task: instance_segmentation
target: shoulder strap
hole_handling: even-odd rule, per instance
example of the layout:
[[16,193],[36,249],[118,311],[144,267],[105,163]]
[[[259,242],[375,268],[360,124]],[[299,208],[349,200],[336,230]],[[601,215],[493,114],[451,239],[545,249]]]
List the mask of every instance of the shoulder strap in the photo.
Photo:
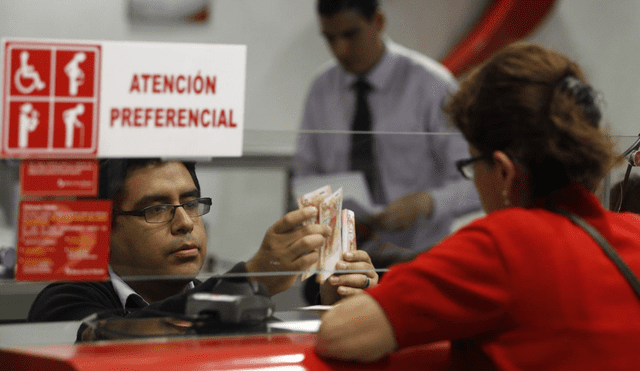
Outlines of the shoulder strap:
[[603,236],[590,224],[582,218],[575,214],[569,211],[555,207],[549,208],[549,210],[565,216],[571,220],[575,224],[587,232],[600,246],[604,252],[616,266],[618,269],[629,283],[636,294],[640,299],[640,283],[631,270],[624,261]]

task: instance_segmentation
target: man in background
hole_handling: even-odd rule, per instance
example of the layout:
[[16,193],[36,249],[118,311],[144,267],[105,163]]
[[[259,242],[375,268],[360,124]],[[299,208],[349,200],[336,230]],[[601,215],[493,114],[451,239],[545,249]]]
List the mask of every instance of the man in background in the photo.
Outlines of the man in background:
[[[406,260],[427,249],[450,233],[453,219],[481,207],[472,183],[464,180],[455,169],[454,161],[470,156],[466,143],[450,124],[441,107],[448,94],[457,88],[457,83],[448,70],[432,59],[383,38],[386,19],[376,0],[317,0],[321,31],[335,59],[318,74],[308,92],[301,125],[302,131],[353,131],[352,135],[317,133],[300,133],[293,164],[294,181],[309,175],[332,174],[360,170],[365,176],[373,201],[386,207],[368,220],[356,220],[373,226],[376,237],[362,246],[370,253],[377,269],[398,260]],[[411,248],[411,253],[399,252],[396,246]]]

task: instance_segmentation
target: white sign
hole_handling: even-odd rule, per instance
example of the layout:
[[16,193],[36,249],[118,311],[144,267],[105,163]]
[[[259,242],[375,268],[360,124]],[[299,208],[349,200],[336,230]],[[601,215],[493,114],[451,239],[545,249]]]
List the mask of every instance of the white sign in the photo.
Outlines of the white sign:
[[3,76],[2,157],[67,157],[71,155],[89,157],[229,157],[242,155],[246,61],[246,45],[187,44],[96,41],[38,40],[3,40],[5,66]]

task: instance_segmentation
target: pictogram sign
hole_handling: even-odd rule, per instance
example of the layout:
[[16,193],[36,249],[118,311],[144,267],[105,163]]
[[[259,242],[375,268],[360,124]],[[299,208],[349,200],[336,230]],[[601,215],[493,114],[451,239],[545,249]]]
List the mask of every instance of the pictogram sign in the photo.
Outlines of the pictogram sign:
[[184,158],[241,156],[243,143],[246,63],[246,45],[236,45],[61,40],[3,39],[4,62],[2,86],[2,124],[0,157],[27,158],[65,158],[177,157]]
[[30,41],[7,41],[4,45],[4,59],[5,57],[2,132],[2,157],[57,157],[66,156],[95,157],[97,153],[101,48],[99,44],[54,43]]

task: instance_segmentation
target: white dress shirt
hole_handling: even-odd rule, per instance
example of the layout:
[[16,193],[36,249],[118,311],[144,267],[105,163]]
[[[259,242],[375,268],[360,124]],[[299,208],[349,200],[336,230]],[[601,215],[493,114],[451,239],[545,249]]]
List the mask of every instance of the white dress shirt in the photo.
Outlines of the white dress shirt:
[[[428,190],[433,198],[435,207],[431,218],[421,217],[410,229],[397,233],[382,234],[393,244],[420,251],[428,248],[450,233],[453,219],[480,207],[479,199],[472,182],[461,177],[454,165],[455,160],[469,157],[467,143],[451,123],[449,117],[440,109],[448,94],[457,90],[457,82],[446,68],[426,56],[387,40],[384,56],[365,77],[374,88],[368,96],[373,121],[374,149],[385,199],[389,202],[410,193]],[[294,177],[349,171],[350,134],[343,132],[350,130],[355,108],[355,93],[352,86],[357,77],[343,70],[334,60],[314,80],[307,96],[297,147],[293,163]]]

